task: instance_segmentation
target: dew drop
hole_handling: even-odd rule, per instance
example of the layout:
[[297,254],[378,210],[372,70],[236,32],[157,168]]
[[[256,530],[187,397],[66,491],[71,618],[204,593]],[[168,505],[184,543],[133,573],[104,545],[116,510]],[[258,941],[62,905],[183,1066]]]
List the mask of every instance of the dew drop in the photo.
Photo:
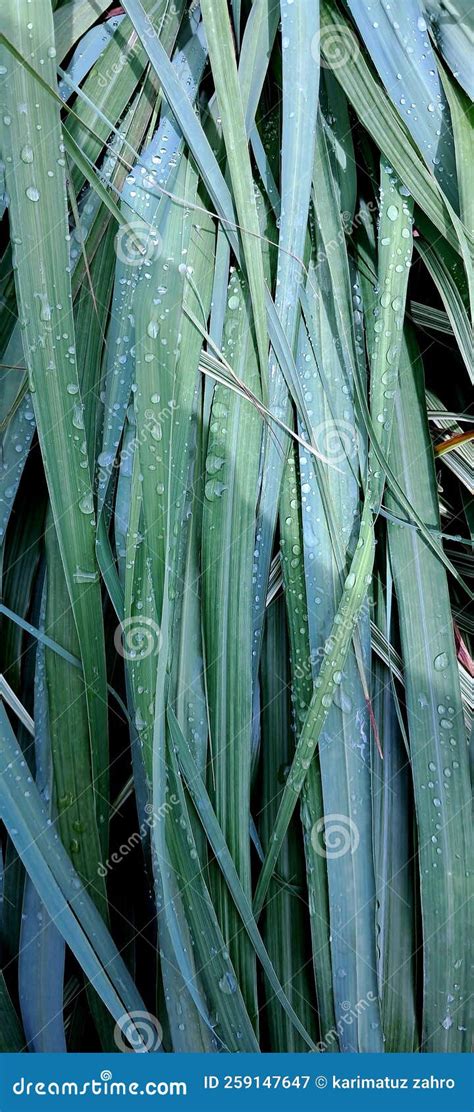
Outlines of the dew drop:
[[155,339],[159,336],[159,326],[157,321],[152,321],[148,322],[147,329],[147,333],[150,338]]
[[81,499],[79,503],[79,508],[83,514],[91,514],[93,511],[93,498],[91,492],[87,492]]
[[229,995],[236,992],[237,987],[237,983],[234,976],[230,972],[226,972],[223,976],[219,981],[219,987],[223,993]]

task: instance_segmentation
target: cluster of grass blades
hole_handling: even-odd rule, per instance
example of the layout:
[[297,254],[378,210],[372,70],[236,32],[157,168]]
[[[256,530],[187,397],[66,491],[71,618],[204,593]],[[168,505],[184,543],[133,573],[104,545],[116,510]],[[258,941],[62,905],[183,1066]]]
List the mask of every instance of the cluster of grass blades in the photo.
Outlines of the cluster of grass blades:
[[472,658],[473,492],[472,344],[473,254],[471,27],[462,4],[456,21],[438,0],[402,0],[395,12],[382,0],[167,0],[4,0],[0,38],[0,316],[1,450],[0,473],[0,878],[0,1050],[458,1052],[469,1049],[469,739],[474,711]]

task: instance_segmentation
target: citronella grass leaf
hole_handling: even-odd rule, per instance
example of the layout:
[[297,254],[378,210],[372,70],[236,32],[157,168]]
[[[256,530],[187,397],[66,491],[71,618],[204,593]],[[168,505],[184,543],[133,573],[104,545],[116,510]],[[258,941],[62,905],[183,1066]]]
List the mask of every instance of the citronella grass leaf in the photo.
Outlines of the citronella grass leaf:
[[340,196],[340,209],[345,225],[350,227],[351,222],[354,218],[357,196],[357,175],[353,137],[350,122],[348,101],[334,74],[327,66],[322,72],[320,95],[322,118],[330,151],[332,156],[334,176],[338,184]]
[[[116,240],[116,274],[104,369],[105,407],[101,450],[98,457],[98,503],[99,507],[98,556],[100,565],[118,616],[122,616],[123,604],[110,561],[110,551],[105,526],[105,505],[119,450],[126,409],[130,400],[134,369],[133,351],[135,339],[134,317],[133,313],[136,290],[140,281],[145,285],[146,266],[160,257],[162,229],[169,209],[169,199],[160,195],[150,203],[149,190],[167,185],[174,179],[173,168],[183,147],[183,138],[169,111],[164,110],[158,128],[136,167],[132,170],[122,192],[124,221]],[[201,31],[197,32],[173,62],[177,75],[190,97],[195,95],[205,58]],[[127,328],[123,328],[123,319],[127,319]]]
[[[377,290],[370,304],[364,306],[369,319],[367,330],[367,337],[371,367],[371,390],[370,403],[374,427],[377,431],[378,441],[387,455],[389,446],[393,421],[394,403],[398,382],[398,372],[409,272],[412,256],[413,239],[412,235],[413,205],[410,198],[404,197],[404,188],[390,166],[381,161],[380,212],[378,235]],[[378,472],[378,478],[374,480],[375,506],[381,501],[384,483],[383,473]],[[369,448],[369,466],[377,472],[377,462]]]
[[[217,384],[212,401],[205,468],[204,502],[202,523],[203,621],[210,731],[211,758],[210,779],[216,814],[233,857],[244,890],[250,899],[251,887],[249,830],[238,818],[250,810],[252,707],[252,618],[253,604],[252,573],[262,429],[256,409],[222,386]],[[249,289],[235,272],[228,287],[227,309],[224,327],[226,358],[232,358],[236,373],[251,390],[259,392],[258,366],[250,322]],[[256,1012],[255,969],[247,937],[236,931],[237,914],[221,875],[215,875],[215,895],[218,915],[251,1016]],[[248,585],[244,593],[241,568],[248,568],[244,581]],[[246,445],[245,457],[238,450],[243,438]]]
[[[74,857],[76,870],[87,885],[92,886],[92,896],[104,917],[107,916],[105,886],[96,871],[102,858],[99,829],[94,809],[93,776],[88,745],[87,712],[83,676],[80,671],[58,654],[47,648],[46,653],[46,679],[48,690],[48,715],[54,773],[55,801],[58,817],[58,827],[63,844]],[[49,519],[46,531],[47,579],[47,599],[44,629],[48,637],[58,642],[75,658],[78,654],[78,644],[72,611],[70,606],[54,529]]]
[[[38,497],[29,513],[22,507],[17,504],[16,510],[15,529],[8,532],[4,561],[2,594],[7,605],[24,616],[28,613],[32,605],[32,595],[40,561],[42,537],[44,526],[45,505],[43,497]],[[24,668],[32,666],[27,651],[29,643],[18,624],[8,624],[4,630],[1,645],[1,660],[0,669],[5,673],[5,679],[19,699],[24,702],[22,687]],[[32,699],[26,709],[32,712]]]
[[354,626],[358,619],[367,592],[367,576],[371,575],[373,563],[374,541],[371,513],[367,502],[365,502],[362,516],[359,540],[346,581],[343,595],[335,617],[328,644],[328,652],[324,657],[318,677],[319,683],[315,688],[288,775],[274,828],[274,833],[259,878],[254,900],[254,913],[258,917],[262,909],[269,883],[275,867],[284,837],[296,805],[302,787],[337,687],[338,674],[343,669]]
[[251,906],[243,890],[232,858],[205,787],[185,740],[182,735],[172,709],[168,707],[168,721],[173,743],[176,747],[179,764],[188,789],[209,841],[233,898],[246,931],[278,1000],[292,1020],[296,1029],[310,1048],[314,1050],[315,1046],[285,996],[264,946],[253,915]]
[[459,275],[459,267],[453,265],[452,252],[437,242],[437,237],[431,234],[433,230],[428,223],[423,226],[423,231],[427,238],[418,237],[415,241],[417,250],[437,287],[441,296],[452,327],[452,329],[472,383],[473,377],[474,350],[471,327],[465,305],[463,275]]
[[[18,975],[19,979],[19,994],[24,1030],[30,1050],[37,1052],[64,1052],[66,1048],[63,1008],[65,945],[63,938],[50,918],[31,879],[27,876],[25,884],[20,940]],[[36,650],[34,715],[36,784],[46,810],[50,816],[53,812],[51,746],[49,732],[44,646],[39,641]],[[45,594],[43,594],[39,617],[40,628],[44,628],[45,608]]]
[[[279,597],[267,609],[261,668],[261,712],[262,726],[261,749],[262,788],[258,808],[263,847],[269,844],[287,769],[293,755],[295,739],[311,697],[312,679],[305,665],[309,656],[306,599],[300,557],[302,540],[295,456],[295,450],[292,445],[284,472],[280,500],[280,532],[281,558],[291,652],[291,672],[285,661],[288,652],[282,651],[281,641],[286,648],[284,599]],[[264,937],[280,977],[285,980],[290,998],[308,1030],[315,1031],[315,1011],[316,1001],[306,942],[310,918],[314,955],[314,925],[320,926],[309,917],[314,893],[313,881],[318,884],[322,903],[325,897],[324,861],[316,877],[308,862],[306,838],[304,848],[301,828],[296,815],[283,845],[280,868],[289,883],[299,887],[299,897],[273,882],[266,907],[264,921]],[[279,1009],[272,1007],[270,1001],[267,1008],[273,1044],[284,1051],[285,1043],[297,1050],[299,1041]],[[287,931],[283,925],[289,916],[293,922],[291,955],[285,954]],[[307,893],[304,881],[304,849],[306,853]],[[291,709],[295,716],[296,730],[290,726]],[[319,1021],[325,1028],[325,1018]]]
[[[25,372],[0,368],[0,386],[2,401],[2,466],[0,472],[0,537],[3,542],[14,501],[32,442],[35,429],[34,413],[31,398],[27,389],[27,380]],[[24,366],[20,330],[15,328],[6,349],[4,361],[10,366]]]
[[365,0],[349,0],[349,7],[372,60],[397,112],[416,143],[430,169],[453,206],[457,207],[457,183],[455,169],[453,138],[444,93],[437,69],[425,19],[420,14],[418,0],[405,0],[402,32],[397,11],[377,0],[368,5]]
[[[377,957],[379,990],[385,1050],[390,1053],[397,1047],[410,1054],[417,1049],[416,993],[417,985],[415,927],[416,921],[413,829],[410,806],[412,791],[409,763],[400,727],[389,670],[379,659],[374,661],[373,711],[379,733],[384,740],[384,760],[378,760],[375,744],[372,737],[373,841],[376,890]],[[382,578],[379,573],[375,579],[376,617],[379,629],[390,634],[391,596],[391,578],[387,575],[387,599],[384,595]]]
[[[125,19],[115,31],[113,36],[85,81],[74,103],[75,117],[68,116],[65,130],[80,149],[85,159],[95,162],[110,134],[110,124],[115,125],[120,119],[144,71],[146,63],[146,53],[129,19]],[[158,6],[151,0],[144,0],[144,9],[146,14],[148,33],[157,27],[166,5],[166,0],[161,0]],[[167,24],[167,29],[177,31],[179,6],[175,5],[176,13]],[[82,183],[81,174],[75,174],[73,179],[76,190]],[[122,58],[129,56],[129,64],[123,64]]]
[[[324,855],[329,895],[330,946],[335,1018],[340,1047],[344,1051],[381,1049],[381,1033],[375,972],[374,887],[370,810],[369,715],[370,638],[367,609],[353,629],[343,666],[334,666],[334,699],[319,739],[322,809],[308,833],[314,853]],[[333,637],[331,630],[344,589],[344,581],[359,533],[359,501],[358,454],[363,467],[364,437],[358,433],[354,408],[354,375],[333,338],[343,332],[338,327],[335,305],[344,298],[346,307],[343,328],[352,329],[348,268],[333,245],[329,263],[320,231],[323,224],[329,236],[332,218],[325,205],[324,162],[321,158],[319,175],[317,255],[319,265],[310,271],[310,283],[317,285],[313,308],[324,376],[322,382],[306,336],[301,337],[300,370],[306,377],[317,433],[337,462],[337,469],[328,470],[322,479],[314,473],[303,450],[300,454],[304,568],[308,602],[309,657],[303,663],[318,686],[328,654],[332,655]],[[359,998],[366,1000],[367,1010],[355,1017],[347,1031],[342,1018],[345,1000],[355,1002]],[[333,853],[333,840],[342,851]],[[358,356],[354,342],[353,362]]]
[[226,0],[202,0],[202,8],[211,64],[225,143],[229,173],[242,242],[243,253],[251,298],[255,330],[262,378],[266,373],[268,346],[266,327],[265,287],[259,223],[254,192],[252,174],[244,116],[244,111],[234,50],[231,27]]
[[94,0],[93,7],[89,0],[69,0],[54,12],[54,32],[57,55],[59,61],[68,54],[74,45],[87,31],[91,24],[95,22],[108,6],[107,0]]
[[474,87],[471,62],[471,58],[474,38],[470,0],[458,0],[453,4],[447,4],[440,0],[426,0],[423,6],[429,22],[429,28],[436,44],[440,50],[456,79],[471,99],[474,97]]
[[143,1010],[143,1003],[100,917],[76,873],[42,807],[39,794],[24,764],[4,708],[0,704],[0,757],[2,765],[2,775],[0,793],[0,810],[2,818],[29,874],[32,878],[51,919],[60,931],[112,1015],[117,1019],[123,1016],[124,1010]]
[[[99,582],[86,584],[77,574],[95,575],[93,498],[88,468],[81,467],[83,438],[73,425],[79,390],[70,289],[64,173],[60,119],[55,102],[2,46],[2,54],[11,73],[8,96],[21,103],[31,98],[36,105],[38,130],[29,117],[19,113],[9,118],[7,104],[3,118],[3,143],[11,153],[15,174],[10,174],[11,214],[13,234],[18,235],[16,283],[20,312],[26,321],[24,344],[35,416],[68,590],[73,608],[83,662],[88,712],[90,750],[96,776],[96,808],[106,833],[108,774],[105,659],[102,622],[90,620],[90,603],[100,608]],[[39,65],[39,53],[47,53],[43,73],[54,82],[54,62],[44,45],[47,36],[54,51],[51,6],[42,0],[36,10],[32,32],[27,29],[29,14],[25,3],[9,13],[6,25],[7,36],[28,54]],[[57,151],[56,170],[50,178],[51,144]],[[60,341],[55,339],[60,320]]]
[[[272,339],[268,391],[268,404],[271,411],[288,425],[290,411],[289,390],[291,390],[299,411],[305,415],[305,394],[301,391],[298,375],[292,372],[290,381],[284,369],[290,362],[295,350],[300,309],[295,292],[304,275],[303,263],[311,188],[318,100],[319,70],[319,53],[313,49],[318,33],[319,6],[305,1],[294,6],[282,2],[283,92],[283,141],[280,180],[281,214],[279,229],[275,307],[278,323]],[[278,430],[266,435],[263,476],[256,545],[255,665],[258,666],[265,601],[279,497],[287,447],[284,438]],[[282,351],[282,335],[289,350],[289,360]]]
[[[139,0],[127,0],[127,10],[133,14],[134,23],[143,39],[148,53],[172,110],[190,147],[217,213],[223,225],[236,258],[240,262],[239,241],[235,231],[237,227],[232,198],[207,138],[187,98],[159,41],[146,37],[144,13]],[[266,304],[269,336],[289,382],[297,391],[297,381],[290,347],[281,328],[275,306],[268,289],[266,295]]]
[[[68,62],[67,71],[71,79],[75,84],[79,85],[97,61],[113,36],[114,32],[123,20],[124,15],[117,15],[91,28],[82,38]],[[59,94],[66,99],[72,94],[71,87],[63,80],[58,87]]]
[[325,34],[328,42],[327,62],[331,65],[331,53],[335,45],[339,58],[343,57],[346,64],[335,67],[336,76],[362,123],[412,194],[415,200],[424,210],[442,234],[458,249],[457,237],[439,188],[417,151],[391,103],[383,94],[382,88],[362,56],[357,38],[342,13],[330,6],[328,0],[322,0],[321,11],[321,23],[322,27],[321,48],[324,54]]
[[440,65],[440,73],[444,89],[450,110],[454,141],[459,195],[459,214],[469,233],[474,236],[474,207],[472,193],[470,186],[469,166],[472,161],[473,142],[474,109],[470,99],[448,73]]
[[245,125],[248,136],[251,133],[277,30],[280,12],[280,0],[257,0],[251,7],[245,26],[239,60],[239,84],[245,115]]
[[246,1010],[243,998],[204,878],[203,870],[196,846],[191,818],[181,778],[178,769],[178,761],[172,745],[170,756],[170,798],[175,800],[175,807],[179,808],[180,820],[169,824],[169,841],[171,857],[179,879],[183,902],[190,927],[193,947],[197,955],[196,968],[196,977],[203,985],[213,1013],[216,1017],[215,1033],[217,1046],[222,1045],[229,1051],[258,1050],[258,1044],[251,1020]]
[[3,972],[0,972],[0,1053],[13,1053],[17,1054],[26,1050],[26,1042],[20,1021],[10,996]]
[[[219,214],[227,220],[234,229],[235,221],[231,197],[209,143],[188,99],[179,79],[174,71],[163,47],[158,39],[147,36],[147,25],[146,16],[140,0],[126,0],[125,7],[136,29],[144,44],[151,62],[156,71],[168,102],[200,168],[207,188]],[[237,246],[235,232],[231,231],[232,245]]]
[[[388,485],[404,508],[407,518],[415,524],[428,545],[471,598],[472,593],[470,588],[459,573],[406,496],[391,468],[390,462],[379,440],[361,379],[359,347],[354,328],[355,318],[351,319],[346,298],[333,301],[338,327],[338,337],[347,370],[353,381],[356,405],[360,418],[361,427],[369,438],[374,455],[385,474]],[[325,219],[320,221],[320,227],[326,248],[320,264],[327,262],[336,280],[336,289],[339,285],[339,268],[340,262],[337,252],[334,258],[334,249],[330,239],[328,222],[331,206],[325,205]],[[310,301],[305,288],[301,287],[299,293],[313,353],[318,353],[319,345],[312,317]],[[349,273],[342,273],[343,287],[348,288]],[[340,237],[336,235],[335,244],[341,243]]]
[[[104,874],[100,867],[105,857],[106,841],[98,823],[94,803],[94,779],[88,743],[87,707],[82,673],[58,654],[46,649],[45,656],[49,729],[52,761],[54,772],[54,808],[57,815],[57,828],[62,841],[79,875],[105,922],[109,920]],[[72,609],[70,605],[55,532],[50,521],[46,531],[47,572],[45,628],[49,637],[63,644],[73,657],[78,655],[78,644]],[[111,1049],[113,1045],[110,1018],[92,992],[90,996],[90,1007],[100,1036],[103,1049]]]
[[[389,547],[399,614],[402,653],[404,664],[411,761],[416,806],[423,929],[423,1022],[421,1045],[425,1051],[462,1050],[467,1044],[466,1010],[467,1006],[465,949],[468,937],[468,886],[466,870],[470,843],[469,794],[467,748],[452,623],[445,571],[415,531],[388,525]],[[390,458],[409,498],[425,518],[437,519],[436,483],[431,446],[427,427],[422,366],[414,340],[410,335],[402,351],[402,368]],[[396,509],[398,503],[391,496],[389,504]],[[436,597],[436,611],[429,602]],[[443,860],[449,860],[449,868],[443,868]]]
[[[172,869],[171,850],[166,828],[168,822],[153,821],[151,835],[151,849],[159,928],[165,943],[161,964],[165,992],[178,988],[186,1014],[185,1024],[189,1027],[188,1044],[194,1049],[215,1045],[215,1020],[196,974],[196,964],[189,924],[186,918],[176,870]],[[163,543],[167,556],[161,610],[161,646],[157,661],[153,721],[151,765],[151,786],[153,815],[166,814],[170,781],[168,768],[167,721],[166,704],[168,689],[168,664],[171,648],[172,609],[174,601],[169,590],[169,554],[173,539],[170,532],[171,506],[168,502],[167,527]],[[168,452],[168,491],[171,484],[172,453]],[[173,997],[169,996],[170,1006]]]
[[411,320],[416,324],[423,328],[427,328],[444,333],[448,335],[452,335],[452,327],[450,323],[448,315],[442,310],[412,300],[409,304],[409,315]]

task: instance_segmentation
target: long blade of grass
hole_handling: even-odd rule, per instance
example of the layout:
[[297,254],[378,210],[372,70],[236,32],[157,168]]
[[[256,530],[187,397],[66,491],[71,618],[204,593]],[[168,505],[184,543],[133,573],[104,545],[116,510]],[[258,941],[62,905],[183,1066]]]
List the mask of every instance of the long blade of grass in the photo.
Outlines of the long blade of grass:
[[359,539],[362,543],[357,546],[345,584],[345,589],[336,614],[328,643],[328,652],[324,657],[318,677],[319,682],[312,697],[286,782],[275,825],[272,839],[259,878],[254,900],[254,914],[259,916],[289,822],[293,813],[313,755],[315,750],[338,684],[338,675],[343,669],[354,626],[358,619],[366,595],[367,576],[371,575],[374,551],[374,536],[370,509],[366,500],[362,513]]
[[472,162],[473,148],[474,109],[472,101],[446,71],[440,65],[440,73],[445,93],[449,106],[453,130],[459,195],[459,213],[462,221],[470,234],[474,236],[474,204],[470,180],[469,166]]
[[[30,101],[38,105],[35,127],[30,116],[16,113],[10,117],[5,106],[2,142],[13,158],[8,173],[13,233],[18,236],[16,283],[20,311],[25,321],[24,342],[32,398],[63,565],[77,629],[85,678],[91,759],[94,772],[96,813],[105,842],[107,833],[108,767],[105,660],[102,622],[91,622],[91,603],[100,614],[101,603],[94,551],[93,496],[88,468],[83,469],[83,436],[73,427],[79,389],[72,308],[67,239],[68,231],[60,117],[54,101],[2,46],[2,56],[11,75],[8,94],[15,104]],[[6,34],[38,64],[45,52],[43,72],[54,83],[54,41],[50,4],[39,0],[31,33],[27,27],[31,14],[23,2],[7,13]],[[51,143],[59,154],[55,170],[50,178]],[[50,41],[50,54],[44,50],[45,35]]]
[[3,972],[0,972],[0,1053],[20,1053],[25,1050],[25,1037],[22,1030],[21,1024],[10,996]]
[[76,42],[86,33],[88,29],[109,6],[108,0],[95,0],[92,6],[89,0],[69,0],[54,12],[54,32],[57,55],[59,60],[63,59],[70,51]]
[[459,276],[459,268],[456,264],[456,257],[452,258],[453,252],[437,242],[437,237],[431,233],[435,232],[428,223],[423,223],[423,231],[425,238],[418,237],[415,242],[416,248],[440,293],[460,351],[470,378],[473,382],[474,348],[471,328],[463,297],[464,275]]
[[[394,405],[398,383],[398,371],[407,292],[409,270],[411,265],[413,242],[412,230],[413,206],[410,199],[404,196],[404,187],[394,174],[392,168],[381,162],[380,213],[378,236],[377,287],[371,305],[366,305],[366,313],[371,317],[367,330],[371,364],[371,393],[370,402],[373,424],[377,432],[378,442],[384,452],[388,454],[393,421]],[[371,447],[369,453],[369,467],[379,475],[374,481],[374,504],[377,509],[382,499],[384,483],[384,474],[377,471],[377,461]]]
[[[381,1050],[382,1041],[375,974],[374,888],[370,807],[369,710],[370,635],[366,610],[351,635],[344,665],[332,673],[338,683],[319,742],[323,810],[310,831],[315,856],[321,853],[328,874],[330,943],[336,1029],[342,1051]],[[343,331],[338,326],[336,305],[343,304],[342,327],[350,337],[354,327],[354,361],[356,360],[355,329],[352,322],[349,272],[343,243],[332,233],[333,215],[339,213],[329,185],[331,175],[323,142],[318,147],[314,186],[318,223],[316,257],[320,261],[310,270],[310,288],[314,285],[313,312],[320,350],[318,353],[325,380],[322,381],[306,334],[301,337],[300,365],[310,392],[315,434],[334,453],[337,469],[330,469],[322,480],[315,474],[304,451],[300,453],[304,569],[308,599],[309,656],[305,664],[317,686],[322,677],[326,653],[332,654],[333,643],[331,631],[344,588],[344,577],[359,536],[359,458],[364,467],[364,438],[356,433],[353,376],[335,339]],[[347,1029],[343,1021],[344,1003],[365,999],[367,1007]],[[322,226],[331,242],[325,253]],[[342,844],[333,852],[332,835]]]
[[[49,917],[31,879],[27,877],[25,885],[20,942],[18,977],[19,981],[19,996],[25,1033],[30,1049],[36,1052],[64,1052],[66,1048],[63,1008],[65,941]],[[36,784],[48,814],[52,814],[52,767],[46,689],[45,656],[44,646],[39,642],[36,650],[34,715]],[[44,629],[45,596],[42,601],[39,620]],[[50,976],[53,969],[56,976]]]
[[[291,668],[287,681],[290,687],[295,727],[284,732],[278,726],[282,716],[288,715],[288,692],[278,690],[285,675],[282,659],[274,677],[265,677],[265,651],[276,655],[274,622],[279,600],[275,599],[267,609],[261,679],[262,687],[262,768],[263,776],[272,759],[278,767],[273,767],[273,778],[268,787],[268,802],[262,816],[262,835],[264,848],[269,845],[283,787],[284,775],[294,754],[294,741],[298,736],[312,695],[312,677],[308,663],[310,656],[307,622],[306,586],[300,554],[303,548],[300,496],[295,448],[292,444],[285,468],[280,497],[280,546],[289,640]],[[318,810],[318,819],[323,812],[319,763],[317,758],[312,762],[311,777],[305,784],[301,810],[303,829],[307,893],[313,949],[313,967],[316,984],[320,1027],[323,1032],[334,1026],[330,960],[328,947],[329,925],[325,915],[327,904],[327,878],[323,859],[312,853],[310,835],[305,824],[309,811]],[[310,1006],[312,993],[303,979],[307,960],[304,956],[304,907],[299,908],[290,894],[273,885],[265,911],[265,922],[272,924],[281,904],[283,913],[292,914],[300,929],[300,936],[296,935],[295,958],[300,980],[301,1006]],[[306,902],[302,861],[301,830],[295,816],[283,846],[281,869],[284,876],[302,889],[299,899]],[[277,728],[265,734],[266,721],[275,718]],[[276,928],[273,935],[283,940],[287,932]],[[272,1021],[281,1025],[283,1018],[277,1015]],[[265,755],[265,746],[270,749],[269,756]],[[275,687],[275,697],[269,696]],[[313,1017],[309,1029],[315,1026]]]
[[235,56],[231,27],[226,0],[202,0],[202,8],[212,70],[218,103],[235,206],[241,230],[243,253],[251,299],[261,375],[265,375],[268,355],[268,344],[266,326],[265,287],[259,225],[244,117],[244,111]]
[[[211,747],[211,778],[216,815],[230,849],[244,890],[249,899],[251,892],[250,849],[249,830],[240,818],[250,810],[251,747],[253,702],[252,695],[252,624],[253,602],[252,573],[262,429],[257,410],[222,386],[217,384],[212,403],[207,450],[202,527],[203,595],[203,620]],[[258,368],[250,323],[249,291],[236,272],[230,280],[224,329],[226,356],[233,358],[237,375],[254,392],[260,392]],[[216,874],[215,893],[219,919],[251,1016],[257,1011],[255,972],[247,937],[237,930],[235,909],[221,876]],[[242,440],[246,445],[245,456],[238,451]]]
[[198,956],[196,978],[203,983],[207,998],[212,1002],[212,1013],[217,1017],[214,1030],[216,1047],[223,1045],[228,1052],[258,1051],[259,1045],[242,995],[204,878],[182,781],[179,773],[177,757],[173,748],[170,754],[170,773],[174,798],[179,800],[180,822],[170,824],[169,844],[173,865],[178,874],[183,901],[191,928],[193,945]]
[[[469,782],[466,739],[450,607],[445,572],[416,532],[388,524],[389,546],[399,613],[402,653],[404,661],[411,762],[419,837],[418,847],[423,925],[423,1019],[422,1046],[425,1051],[461,1050],[467,1047],[467,964],[464,955],[469,944],[467,863],[470,843]],[[414,340],[409,336],[402,352],[402,367],[390,457],[406,493],[425,519],[437,520],[436,480],[426,418],[422,368]],[[390,496],[389,504],[396,510],[397,502]],[[435,597],[436,609],[430,604]]]
[[444,57],[452,72],[470,98],[474,99],[474,86],[471,61],[474,38],[472,23],[472,9],[469,0],[459,0],[454,4],[446,4],[441,0],[425,0],[424,9],[429,19],[429,28],[435,42]]
[[331,7],[328,0],[321,0],[321,23],[322,27],[321,48],[325,51],[325,35],[327,35],[327,62],[331,65],[331,56],[336,50],[336,61],[342,57],[345,64],[335,66],[335,74],[362,123],[420,206],[455,249],[459,250],[457,237],[452,226],[452,222],[436,181],[423,162],[391,103],[383,94],[382,88],[362,56],[357,39],[342,12]]
[[[373,840],[377,902],[376,907],[378,974],[385,1051],[389,1053],[402,1048],[406,1053],[413,1053],[417,1048],[415,929],[416,918],[413,831],[407,817],[407,806],[412,790],[409,766],[400,726],[389,669],[379,659],[374,662],[373,710],[379,733],[384,740],[384,761],[379,762],[372,737]],[[391,599],[391,581],[388,573],[387,599],[384,595],[381,574],[375,576],[376,616],[378,627],[390,634]]]
[[397,12],[379,0],[368,5],[364,0],[349,0],[349,7],[372,60],[397,112],[402,119],[432,172],[455,210],[458,202],[453,140],[446,102],[429,37],[426,20],[421,16],[418,0],[405,0],[402,32]]
[[[283,139],[280,188],[281,198],[275,304],[279,327],[289,349],[290,357],[294,355],[300,310],[294,291],[303,278],[302,259],[304,255],[311,187],[318,102],[319,68],[319,54],[314,55],[313,44],[317,40],[319,13],[319,5],[304,1],[296,6],[282,3],[283,47]],[[266,438],[263,476],[256,545],[255,667],[258,666],[268,578],[281,484],[287,451],[285,440],[280,431],[273,430]],[[268,400],[269,408],[288,425],[290,413],[289,391],[291,386],[284,371],[285,358],[274,336],[270,362]],[[299,392],[300,382],[295,372],[292,385],[299,410],[305,411],[304,393]]]
[[[4,708],[0,703],[0,756],[2,767],[0,786],[0,806],[1,816],[50,917],[60,931],[112,1015],[118,1020],[124,1013],[143,1010],[143,1003],[99,915],[87,894],[41,805],[40,797],[27,769],[22,763],[22,755],[18,747]],[[137,1030],[137,1045],[141,1045],[141,1036]]]
[[251,906],[242,888],[233,860],[226,843],[204,784],[199,774],[191,753],[181,733],[172,709],[168,707],[168,721],[173,741],[177,749],[178,760],[189,791],[206,834],[239,912],[240,917],[277,999],[290,1017],[296,1029],[310,1048],[314,1050],[315,1046],[287,999],[265,949],[253,915]]

